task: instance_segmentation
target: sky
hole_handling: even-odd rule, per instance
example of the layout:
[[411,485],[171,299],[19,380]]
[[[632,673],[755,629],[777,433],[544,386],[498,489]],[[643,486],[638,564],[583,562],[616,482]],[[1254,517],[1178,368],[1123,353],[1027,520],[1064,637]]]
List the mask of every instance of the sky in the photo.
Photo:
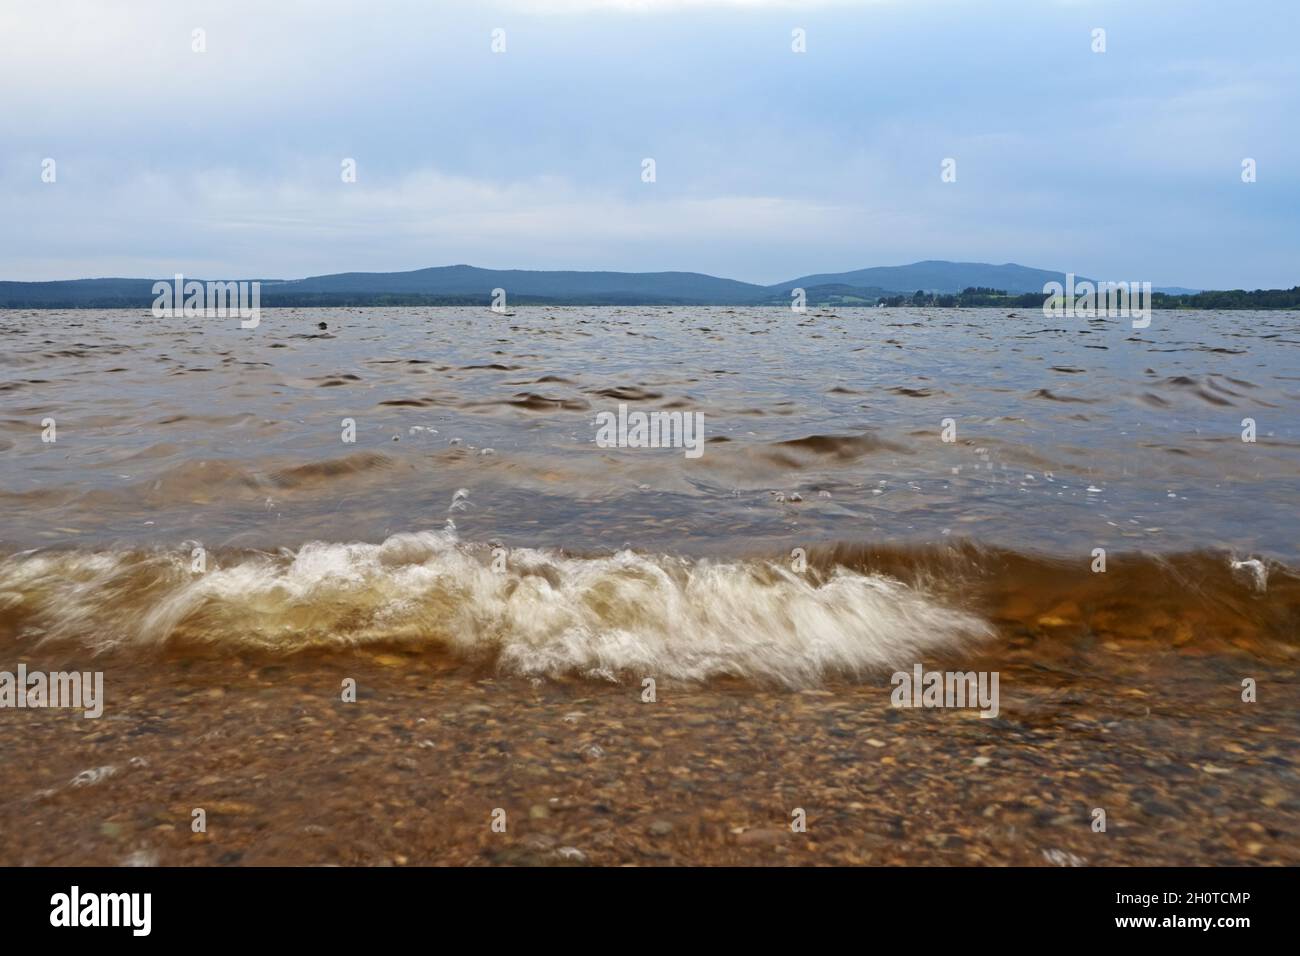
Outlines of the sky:
[[[1291,287],[1300,283],[1300,19],[1295,0],[786,0],[5,0],[0,6],[0,280],[34,280],[108,276],[290,278],[344,271],[393,271],[462,263],[492,268],[696,271],[756,282],[929,259],[1017,263],[1111,280],[1207,288]],[[1254,159],[1255,182],[1242,182],[1243,160]],[[955,160],[955,181],[942,181],[946,159]],[[654,159],[654,182],[643,180],[644,160]],[[794,30],[803,30],[806,52],[795,52]],[[355,182],[343,181],[347,159],[355,161]]]

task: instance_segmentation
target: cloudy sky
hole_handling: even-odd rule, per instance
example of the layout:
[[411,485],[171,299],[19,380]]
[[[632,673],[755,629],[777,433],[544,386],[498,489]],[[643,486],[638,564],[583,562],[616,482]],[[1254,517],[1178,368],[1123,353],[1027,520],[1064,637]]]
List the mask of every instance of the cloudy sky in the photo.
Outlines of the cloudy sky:
[[[1300,20],[1294,0],[822,0],[206,0],[5,0],[0,12],[0,279],[173,275],[286,278],[348,270],[391,271],[465,262],[486,267],[699,271],[768,283],[806,274],[934,258],[1018,263],[1112,279],[1209,288],[1289,287],[1300,282]],[[1258,182],[1242,183],[1242,159],[1255,159]],[[940,181],[944,159],[956,159],[957,182]],[[356,160],[357,182],[342,182],[343,159]],[[807,53],[792,52],[793,30],[805,30]],[[642,182],[643,159],[655,159],[656,182]],[[1105,53],[1093,53],[1093,29],[1105,29]],[[54,159],[55,183],[42,182],[43,160]],[[492,52],[495,29],[504,30],[505,53]],[[204,30],[205,52],[194,52],[194,30]]]

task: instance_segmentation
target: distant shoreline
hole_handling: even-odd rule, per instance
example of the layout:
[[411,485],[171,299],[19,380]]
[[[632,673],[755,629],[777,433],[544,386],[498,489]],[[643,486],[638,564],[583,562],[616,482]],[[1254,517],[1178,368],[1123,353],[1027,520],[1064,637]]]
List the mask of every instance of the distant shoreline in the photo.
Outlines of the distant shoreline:
[[900,306],[935,306],[943,308],[1041,308],[1050,289],[1070,294],[1117,285],[1140,289],[1153,308],[1230,309],[1300,309],[1300,284],[1288,289],[1208,290],[1159,285],[1127,274],[1119,279],[1053,271],[1019,265],[927,260],[904,265],[875,267],[845,272],[811,274],[767,285],[694,272],[675,271],[639,272],[564,270],[491,269],[462,264],[395,272],[345,272],[294,279],[252,278],[223,279],[197,275],[171,276],[162,279],[108,277],[45,281],[0,281],[0,308],[53,309],[153,308],[158,298],[158,286],[171,285],[188,298],[190,285],[255,287],[261,306],[285,308],[431,306],[544,306],[675,307],[706,306],[802,308]]
[[809,275],[766,287],[699,273],[673,272],[643,273],[495,270],[460,265],[394,273],[343,273],[292,280],[270,279],[212,280],[197,276],[174,276],[166,279],[100,278],[35,282],[0,281],[0,309],[97,309],[158,307],[160,291],[174,290],[165,308],[190,296],[189,288],[248,287],[263,308],[479,306],[500,309],[520,305],[552,307],[711,307],[848,308],[852,307],[1043,308],[1053,288],[1068,299],[1089,290],[1118,285],[1143,294],[1147,306],[1158,309],[1300,309],[1300,284],[1290,289],[1198,291],[1176,287],[1153,288],[1151,282],[1110,282],[1018,266],[932,261],[846,273]]
[[[1290,290],[1265,290],[1261,293],[1207,292],[1191,296],[1152,295],[1152,309],[1156,311],[1300,311],[1300,287]],[[324,296],[317,298],[293,298],[281,300],[263,293],[262,304],[263,309],[342,308],[439,308],[466,307],[491,308],[491,296]],[[556,308],[598,307],[637,308],[790,309],[788,302],[721,302],[596,299],[550,299],[542,297],[519,295],[510,300],[509,307]],[[993,310],[1002,309],[1042,309],[1045,297],[1040,294],[1025,294],[980,302],[946,301],[902,302],[830,301],[807,300],[807,309],[861,309],[896,308]],[[0,299],[0,310],[21,311],[117,310],[150,309],[154,299],[91,300],[87,301],[25,301]]]

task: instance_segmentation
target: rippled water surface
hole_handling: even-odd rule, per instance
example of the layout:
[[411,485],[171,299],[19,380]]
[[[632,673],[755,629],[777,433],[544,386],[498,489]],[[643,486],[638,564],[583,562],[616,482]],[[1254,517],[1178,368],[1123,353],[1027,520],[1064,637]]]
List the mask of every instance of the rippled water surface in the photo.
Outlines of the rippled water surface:
[[[160,319],[135,311],[0,312],[0,512],[5,546],[199,540],[210,546],[291,546],[310,539],[375,541],[395,532],[441,527],[458,488],[469,492],[453,516],[463,536],[518,545],[600,550],[619,546],[734,555],[758,546],[826,540],[933,543],[953,535],[1018,549],[1074,554],[1097,546],[1171,550],[1211,547],[1294,560],[1300,552],[1296,503],[1300,482],[1300,317],[1293,313],[1156,313],[1149,329],[1134,330],[1128,320],[1045,319],[1037,313],[876,309],[797,315],[784,310],[525,308],[505,317],[482,309],[270,310],[255,330],[217,319]],[[631,409],[701,412],[708,445],[698,460],[671,449],[602,449],[595,445],[595,415],[624,403]],[[1255,420],[1259,440],[1242,442],[1243,418]],[[41,442],[45,418],[56,420],[57,442]],[[956,442],[940,441],[944,418],[955,420]],[[347,418],[356,421],[355,443],[341,440]]]
[[[8,630],[106,645],[218,632],[256,645],[439,634],[444,642],[496,641],[502,661],[527,674],[572,669],[603,673],[645,660],[702,677],[725,672],[803,682],[807,669],[854,672],[988,632],[956,604],[990,613],[1014,585],[1038,591],[1180,592],[1180,602],[1247,618],[1276,635],[1294,627],[1300,495],[1300,316],[1294,313],[1156,313],[1144,330],[1123,319],[1047,319],[1035,312],[862,309],[836,313],[706,308],[522,308],[507,316],[476,308],[269,310],[251,331],[234,320],[159,318],[138,311],[0,312],[0,548]],[[596,415],[619,408],[702,414],[705,450],[598,447]],[[946,595],[942,607],[895,589],[901,569],[907,583]],[[491,577],[491,552],[502,547],[512,556],[505,579]],[[793,549],[809,552],[813,576],[790,576]],[[1088,574],[1098,547],[1112,556],[1107,578]],[[201,544],[214,564],[198,578],[189,557]],[[1257,441],[1243,442],[1243,420],[1253,420]]]

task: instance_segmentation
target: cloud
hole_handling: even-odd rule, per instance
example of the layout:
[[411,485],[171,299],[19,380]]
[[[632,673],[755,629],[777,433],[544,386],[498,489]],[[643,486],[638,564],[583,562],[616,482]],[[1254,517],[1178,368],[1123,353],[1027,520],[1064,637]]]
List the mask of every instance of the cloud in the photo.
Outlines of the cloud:
[[[1291,285],[1300,256],[1300,137],[1289,119],[1300,107],[1292,38],[1276,26],[1288,6],[1269,0],[1250,18],[1223,12],[1212,0],[1188,0],[1172,18],[1159,1],[1083,7],[1005,0],[994,11],[958,0],[852,3],[767,0],[505,0],[470,3],[388,0],[363,12],[347,0],[263,2],[45,0],[0,5],[7,54],[0,58],[0,178],[2,279],[186,271],[286,277],[344,269],[393,269],[463,261],[502,266],[704,270],[757,280],[920,258],[1015,260],[1099,275],[1138,274],[1164,285]],[[1088,40],[1099,10],[1108,30],[1108,53],[1092,55]],[[361,165],[360,183],[340,184],[339,161],[350,155]],[[502,24],[509,30],[509,54],[492,53],[489,32]],[[957,158],[959,182],[939,184],[939,161]],[[44,157],[58,159],[58,185],[39,183]],[[1239,183],[1240,162],[1258,160],[1259,183]],[[791,51],[791,26],[808,28],[808,52]],[[659,182],[640,183],[642,157],[657,159]],[[206,53],[191,50],[191,30],[206,29]]]
[[806,10],[830,7],[869,7],[899,0],[502,0],[503,6],[531,13],[550,13],[567,14],[605,12],[658,13],[675,13],[696,9],[783,10]]
[[[662,267],[686,267],[686,259],[712,244],[735,248],[760,239],[802,244],[853,228],[856,217],[847,208],[774,196],[729,195],[673,198],[649,191],[642,199],[584,190],[567,181],[546,177],[503,183],[450,175],[433,168],[418,169],[392,181],[368,182],[364,165],[355,184],[321,176],[321,168],[338,170],[333,160],[321,159],[321,165],[269,182],[233,169],[209,169],[180,176],[151,173],[133,176],[97,195],[92,208],[86,208],[84,191],[67,182],[21,191],[14,204],[14,225],[0,242],[4,260],[28,279],[47,279],[106,274],[105,261],[115,261],[131,276],[186,274],[278,278],[354,269],[392,270],[466,261],[502,267],[619,267],[626,248],[640,249],[649,270],[654,255]],[[137,256],[105,260],[103,250],[136,249]],[[63,222],[78,221],[75,241],[63,235]],[[51,248],[66,250],[57,257],[39,251]]]

